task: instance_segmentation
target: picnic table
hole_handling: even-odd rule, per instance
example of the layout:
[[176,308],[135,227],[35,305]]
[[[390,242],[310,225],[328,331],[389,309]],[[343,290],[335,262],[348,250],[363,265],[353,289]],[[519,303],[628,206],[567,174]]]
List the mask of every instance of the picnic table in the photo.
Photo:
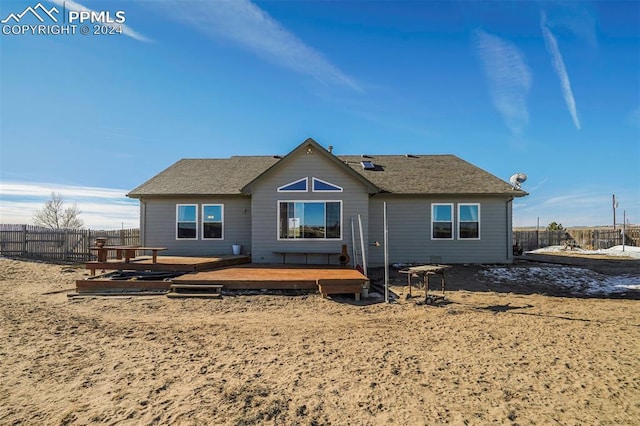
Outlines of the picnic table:
[[[136,255],[137,251],[152,251],[152,263],[157,264],[157,253],[168,249],[164,247],[148,247],[136,245],[122,246],[96,246],[90,247],[90,250],[97,251],[97,261],[87,263],[85,267],[91,271],[91,275],[95,275],[95,270],[98,269],[112,269],[122,269],[122,265],[128,264]],[[109,251],[116,251],[116,259],[123,260],[125,261],[121,263],[117,262],[108,262],[108,255]]]
[[442,298],[444,298],[445,292],[445,270],[451,268],[451,265],[430,264],[428,265],[420,265],[414,266],[400,270],[399,273],[406,274],[409,287],[409,297],[411,297],[411,278],[415,276],[420,278],[425,288],[425,302],[426,304],[431,296],[432,300],[435,297],[429,295],[429,276],[434,275],[441,275],[441,282]]

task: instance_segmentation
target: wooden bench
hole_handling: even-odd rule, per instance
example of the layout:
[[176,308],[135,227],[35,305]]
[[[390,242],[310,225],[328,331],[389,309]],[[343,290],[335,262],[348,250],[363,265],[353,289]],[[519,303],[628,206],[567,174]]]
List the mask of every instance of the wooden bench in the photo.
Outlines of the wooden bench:
[[129,262],[131,258],[136,257],[137,251],[152,251],[152,263],[155,264],[157,263],[158,252],[168,250],[164,247],[143,247],[139,246],[135,247],[117,247],[116,245],[117,255],[119,259],[125,258],[125,262]]
[[164,247],[155,247],[133,246],[105,246],[101,247],[90,247],[90,250],[97,250],[98,254],[97,255],[99,263],[107,260],[109,250],[110,251],[116,251],[116,259],[124,259],[128,263],[131,259],[136,256],[137,251],[152,251],[152,263],[156,264],[158,252],[166,250],[168,249]]
[[282,255],[283,262],[281,263],[286,264],[286,255],[305,255],[305,264],[308,264],[308,255],[327,255],[327,264],[330,264],[332,262],[330,260],[332,255],[338,256],[342,253],[336,252],[326,252],[304,251],[274,251],[273,254]]

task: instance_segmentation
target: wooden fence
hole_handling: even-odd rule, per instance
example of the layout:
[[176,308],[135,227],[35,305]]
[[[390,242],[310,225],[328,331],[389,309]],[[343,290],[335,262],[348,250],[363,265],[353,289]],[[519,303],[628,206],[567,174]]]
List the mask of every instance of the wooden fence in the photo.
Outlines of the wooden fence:
[[[10,225],[0,224],[0,256],[36,258],[51,260],[78,261],[85,261],[95,258],[95,253],[90,250],[96,238],[101,237],[107,238],[107,245],[140,245],[140,234],[139,229],[105,230],[92,230],[86,229],[76,230],[70,229],[60,230],[28,225]],[[614,233],[613,228],[571,228],[561,231],[555,231],[524,229],[513,229],[513,245],[519,245],[525,251],[556,245],[563,245],[568,241],[572,242],[581,248],[590,249],[602,249],[622,244],[622,229],[618,228]],[[636,246],[640,245],[640,226],[631,226],[626,228],[625,239],[625,245]]]
[[[564,245],[569,242],[581,248],[590,250],[597,249],[606,249],[623,243],[622,228],[618,227],[614,232],[613,227],[603,228],[569,228],[565,230],[555,231],[524,229],[514,229],[513,234],[513,245],[519,245],[524,251],[533,250],[543,247],[558,245]],[[640,245],[640,226],[634,226],[626,227],[625,236],[625,244],[631,246],[636,246]]]
[[107,245],[140,245],[140,234],[139,229],[108,230],[70,229],[52,229],[28,225],[12,225],[0,224],[0,255],[8,257],[21,257],[53,260],[76,261],[86,261],[95,257],[95,253],[90,250],[98,236],[107,238]]

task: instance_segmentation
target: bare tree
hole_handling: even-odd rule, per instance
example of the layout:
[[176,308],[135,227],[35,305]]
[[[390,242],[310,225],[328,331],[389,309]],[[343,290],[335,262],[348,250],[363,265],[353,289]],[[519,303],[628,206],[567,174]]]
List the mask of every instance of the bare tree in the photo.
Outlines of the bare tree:
[[81,212],[75,203],[69,207],[65,207],[63,197],[58,193],[52,192],[51,197],[40,210],[35,211],[33,215],[34,224],[54,229],[80,229],[83,225],[83,221],[79,217]]

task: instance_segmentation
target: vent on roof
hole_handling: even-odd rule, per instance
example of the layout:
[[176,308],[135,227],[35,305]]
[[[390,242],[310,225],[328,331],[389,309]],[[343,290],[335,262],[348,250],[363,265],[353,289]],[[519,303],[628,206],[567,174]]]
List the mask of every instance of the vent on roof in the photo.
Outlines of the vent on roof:
[[279,155],[273,155],[273,158],[276,159],[280,159],[283,157]]
[[420,158],[416,155],[410,154],[406,154],[404,155],[408,158]]
[[361,164],[364,170],[374,170],[375,168],[375,166],[373,162],[371,161],[362,161]]
[[369,155],[363,154],[362,153],[361,158],[370,159],[374,158],[373,157]]

